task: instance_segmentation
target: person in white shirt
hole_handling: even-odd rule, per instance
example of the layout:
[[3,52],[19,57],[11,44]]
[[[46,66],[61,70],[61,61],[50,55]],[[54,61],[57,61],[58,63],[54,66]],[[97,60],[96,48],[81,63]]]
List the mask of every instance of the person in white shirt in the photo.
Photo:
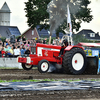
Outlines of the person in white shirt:
[[20,46],[16,47],[18,46],[15,46],[14,53],[14,57],[17,57],[21,55]]

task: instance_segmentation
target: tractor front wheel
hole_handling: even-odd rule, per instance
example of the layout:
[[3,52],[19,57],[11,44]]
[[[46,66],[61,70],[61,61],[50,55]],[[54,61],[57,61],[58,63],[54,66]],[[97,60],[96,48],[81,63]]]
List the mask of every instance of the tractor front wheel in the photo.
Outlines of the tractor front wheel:
[[49,69],[50,64],[49,63],[47,60],[41,60],[38,64],[38,71],[41,73],[46,73]]
[[22,68],[25,70],[31,70],[33,66],[34,65],[24,64],[22,62]]
[[84,51],[85,50],[83,50],[80,48],[73,48],[73,49],[65,53],[63,59],[63,66],[64,72],[68,73],[67,72],[69,73],[76,74],[81,74],[85,71],[87,63],[86,55]]

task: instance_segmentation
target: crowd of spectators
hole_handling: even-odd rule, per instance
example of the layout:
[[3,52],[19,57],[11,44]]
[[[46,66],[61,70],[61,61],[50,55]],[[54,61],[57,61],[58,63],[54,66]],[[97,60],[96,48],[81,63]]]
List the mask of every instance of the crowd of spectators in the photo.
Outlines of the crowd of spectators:
[[24,38],[20,37],[20,39],[16,39],[15,42],[15,43],[10,42],[10,39],[7,39],[3,42],[0,38],[0,57],[16,57],[21,55],[21,56],[25,54],[30,54],[30,47],[29,49],[30,44],[34,44],[33,45],[36,43],[36,40],[26,40],[24,36]]
[[[30,45],[35,45],[36,43],[40,43],[47,44],[47,38],[43,39],[45,40],[36,39],[32,40],[27,40],[24,36],[23,38],[21,37],[17,39],[16,38],[14,43],[10,42],[10,39],[7,39],[3,42],[0,38],[0,57],[14,57],[23,56],[25,54],[30,54]],[[58,46],[59,44],[58,45],[59,41],[58,43],[59,39],[53,41],[53,45],[57,44]],[[55,41],[57,42],[54,42]]]

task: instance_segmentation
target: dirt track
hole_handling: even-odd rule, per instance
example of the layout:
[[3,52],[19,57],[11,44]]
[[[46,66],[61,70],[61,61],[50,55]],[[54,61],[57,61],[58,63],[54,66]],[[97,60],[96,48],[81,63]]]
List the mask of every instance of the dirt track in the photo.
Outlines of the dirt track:
[[100,75],[97,75],[96,73],[92,75],[90,74],[77,75],[65,74],[57,72],[55,73],[41,73],[36,69],[31,70],[27,71],[22,69],[0,69],[0,79],[3,80],[11,80],[15,79],[19,80],[32,79],[48,79],[46,78],[53,79],[82,79],[80,80],[91,78],[91,79],[100,78]]
[[[85,90],[75,90],[71,91],[71,90],[69,91],[47,91],[49,92],[43,91],[1,91],[0,94],[0,100],[19,100],[17,99],[24,100],[62,100],[60,99],[64,100],[79,99],[84,99],[88,100],[86,99],[93,100],[91,99],[99,100],[100,96],[100,90],[92,90],[94,91],[88,90],[89,91]],[[87,74],[83,75],[72,75],[57,73],[47,73],[43,74],[39,73],[36,69],[34,70],[26,71],[22,69],[21,70],[17,69],[3,69],[1,70],[0,71],[0,79],[3,80],[10,80],[17,79],[21,80],[28,79],[48,79],[46,78],[53,79],[79,79],[83,80],[84,79],[99,79],[100,77],[100,75],[91,75]]]

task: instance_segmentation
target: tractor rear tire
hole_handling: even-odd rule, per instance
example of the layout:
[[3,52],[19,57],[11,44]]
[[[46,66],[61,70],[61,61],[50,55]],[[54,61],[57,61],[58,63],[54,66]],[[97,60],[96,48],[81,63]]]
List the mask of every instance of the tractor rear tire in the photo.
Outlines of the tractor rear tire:
[[80,48],[75,48],[71,49],[71,50],[66,52],[63,57],[63,69],[65,70],[62,70],[66,73],[77,74],[81,74],[85,71],[87,63],[87,60],[86,55],[84,51],[85,50],[83,50]]
[[46,73],[49,69],[50,65],[48,61],[44,59],[44,60],[39,61],[38,66],[38,71],[41,73]]
[[25,70],[31,70],[33,66],[34,65],[23,64],[22,62],[22,68]]

